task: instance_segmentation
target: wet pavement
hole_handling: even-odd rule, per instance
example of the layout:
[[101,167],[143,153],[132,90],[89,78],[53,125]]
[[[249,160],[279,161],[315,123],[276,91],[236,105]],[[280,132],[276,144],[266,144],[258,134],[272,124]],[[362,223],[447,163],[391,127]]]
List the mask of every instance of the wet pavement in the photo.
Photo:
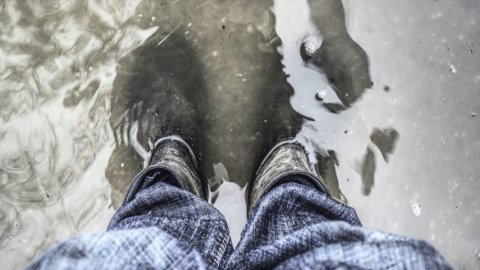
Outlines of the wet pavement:
[[477,269],[480,265],[480,211],[477,193],[480,189],[480,58],[479,3],[473,0],[420,2],[412,1],[375,0],[364,2],[327,0],[289,1],[243,1],[239,2],[175,0],[169,1],[4,1],[0,2],[0,235],[0,256],[6,269],[14,269],[25,265],[51,245],[72,235],[102,231],[119,205],[132,178],[143,166],[143,158],[157,138],[173,133],[182,135],[193,147],[211,187],[211,202],[226,215],[235,242],[245,221],[244,188],[265,153],[280,140],[294,137],[307,147],[313,165],[337,199],[356,208],[365,226],[427,240],[439,250],[456,269]]

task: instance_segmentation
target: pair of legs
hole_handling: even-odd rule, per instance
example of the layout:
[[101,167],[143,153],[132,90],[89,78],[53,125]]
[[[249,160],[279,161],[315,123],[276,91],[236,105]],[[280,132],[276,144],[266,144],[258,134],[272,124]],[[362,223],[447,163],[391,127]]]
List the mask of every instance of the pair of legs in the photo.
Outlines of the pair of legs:
[[233,249],[227,224],[221,213],[206,201],[206,183],[198,173],[196,162],[191,151],[185,143],[177,139],[167,138],[158,143],[150,159],[150,165],[136,177],[123,205],[113,217],[105,233],[71,239],[53,248],[31,265],[31,268],[191,268],[313,268],[328,269],[335,268],[374,269],[386,268],[437,269],[450,268],[444,259],[429,245],[424,242],[362,228],[354,209],[334,201],[321,183],[309,170],[308,158],[300,145],[288,142],[275,147],[261,165],[256,177],[248,186],[248,200],[249,218],[237,247]]

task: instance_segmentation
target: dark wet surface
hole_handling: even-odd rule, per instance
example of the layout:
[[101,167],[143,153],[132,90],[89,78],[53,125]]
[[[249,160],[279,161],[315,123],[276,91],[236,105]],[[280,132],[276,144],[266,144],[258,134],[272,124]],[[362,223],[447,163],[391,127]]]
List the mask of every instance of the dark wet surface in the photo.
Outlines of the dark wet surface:
[[[276,52],[280,42],[273,29],[274,14],[267,10],[269,3],[250,3],[250,6],[238,5],[228,9],[223,3],[210,2],[204,3],[181,1],[174,4],[164,3],[160,9],[173,16],[158,21],[162,25],[171,25],[157,31],[139,48],[119,61],[112,94],[112,116],[110,120],[118,145],[114,150],[107,169],[107,176],[113,185],[119,186],[122,194],[133,175],[140,167],[138,158],[124,153],[129,151],[129,138],[121,138],[125,130],[129,130],[134,122],[138,123],[137,139],[141,146],[148,151],[155,140],[165,135],[179,134],[189,142],[197,154],[207,178],[214,180],[213,164],[222,163],[228,171],[228,180],[243,186],[249,181],[261,159],[272,146],[283,139],[296,137],[304,118],[291,108],[289,100],[293,93],[292,87],[287,83],[286,76],[282,70],[281,55]],[[266,18],[259,21],[254,18],[239,18],[237,13],[242,12],[257,12]],[[154,3],[143,2],[141,6],[146,10],[155,10]],[[117,175],[122,162],[128,175]],[[122,185],[118,184],[120,178],[125,180]],[[212,181],[212,187],[220,185]],[[184,12],[192,8],[195,12]],[[208,14],[208,20],[203,19]],[[151,17],[148,13],[143,16]],[[211,24],[218,21],[218,25]]]
[[[166,1],[65,1],[54,3],[31,0],[24,3],[7,0],[0,2],[0,230],[0,255],[7,263],[7,268],[18,268],[56,242],[75,234],[103,230],[109,218],[121,202],[133,176],[143,167],[143,158],[159,137],[178,133],[192,146],[209,181],[214,203],[227,217],[235,241],[245,220],[242,188],[248,183],[266,152],[281,139],[296,138],[307,147],[314,168],[323,178],[335,198],[356,208],[365,225],[432,241],[456,267],[471,268],[478,265],[478,206],[479,121],[478,84],[480,80],[476,41],[478,34],[476,17],[466,10],[480,10],[480,6],[466,0],[453,4],[420,5],[414,9],[407,3],[374,1],[370,3],[331,0],[287,1],[243,1],[239,2],[178,0]],[[447,25],[445,10],[456,10],[447,15],[456,23],[443,33],[440,28]],[[449,246],[452,241],[466,244]],[[420,24],[426,29],[420,34]]]
[[396,130],[392,128],[388,128],[383,130],[377,129],[379,128],[374,128],[371,133],[370,138],[371,142],[380,150],[385,161],[388,162],[391,154],[393,154],[397,140],[399,139],[399,134]]

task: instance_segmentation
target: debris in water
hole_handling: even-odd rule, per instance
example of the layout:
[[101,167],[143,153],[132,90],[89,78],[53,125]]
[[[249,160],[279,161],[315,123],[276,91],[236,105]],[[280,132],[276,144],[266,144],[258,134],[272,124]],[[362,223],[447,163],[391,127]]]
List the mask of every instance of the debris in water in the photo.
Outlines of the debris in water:
[[300,50],[300,54],[303,60],[306,61],[310,60],[314,55],[315,53],[320,47],[322,43],[322,39],[323,38],[319,37],[309,36],[301,45]]
[[307,55],[312,56],[315,54],[315,53],[320,47],[322,43],[322,38],[314,36],[309,36],[302,45],[304,45],[305,51]]
[[336,170],[336,168],[339,164],[335,151],[329,149],[326,154],[321,149],[319,145],[314,144],[315,154],[317,161],[314,165],[316,171],[322,178],[325,184],[328,188],[332,196],[337,199],[346,204],[348,204],[348,201],[346,197],[342,192],[340,188],[339,181]]
[[373,150],[369,147],[367,147],[367,151],[365,155],[361,169],[361,175],[363,187],[362,193],[366,196],[370,195],[374,185],[375,181],[376,162],[375,157]]
[[323,101],[326,95],[326,92],[325,91],[321,91],[321,92],[316,93],[315,98],[319,101]]
[[413,201],[411,204],[412,211],[415,216],[419,216],[420,215],[422,210],[421,211],[421,206],[418,201]]
[[304,43],[306,48],[305,49],[306,53],[310,56],[314,56],[313,55],[315,52],[320,47],[318,42],[317,42],[310,40]]
[[457,71],[456,67],[452,64],[451,63],[449,67],[451,72],[451,73],[456,74],[457,72]]
[[167,39],[180,27],[182,23],[180,23],[171,31],[161,40],[157,43],[158,47],[160,45]]
[[388,128],[381,130],[375,127],[372,131],[370,138],[371,142],[380,150],[385,161],[389,163],[389,157],[393,152],[395,148],[397,142],[399,138],[399,133],[393,128]]
[[331,113],[339,114],[340,113],[346,109],[342,104],[334,103],[323,103],[323,106],[328,109]]

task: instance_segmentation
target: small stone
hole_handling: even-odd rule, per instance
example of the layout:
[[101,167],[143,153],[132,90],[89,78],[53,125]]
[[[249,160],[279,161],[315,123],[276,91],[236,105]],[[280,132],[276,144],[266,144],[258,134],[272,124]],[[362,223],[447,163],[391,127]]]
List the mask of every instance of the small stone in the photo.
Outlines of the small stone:
[[457,72],[457,71],[456,67],[452,64],[451,63],[449,67],[451,72],[451,73],[456,74]]
[[122,163],[119,165],[123,168],[125,165],[126,164]]
[[412,211],[415,216],[419,216],[420,215],[422,210],[421,211],[421,206],[418,201],[413,201],[411,204]]
[[305,40],[304,45],[305,53],[310,56],[313,56],[315,53],[320,47],[322,43],[322,39],[320,37],[312,36],[313,37],[309,37]]
[[301,45],[300,48],[300,54],[301,58],[305,61],[310,61],[317,51],[318,51],[322,44],[322,38],[319,36],[308,36]]
[[469,115],[473,118],[477,116],[478,115],[474,112],[469,112]]
[[385,85],[383,88],[384,91],[386,92],[390,92],[391,89],[390,88],[388,85]]
[[319,101],[323,101],[326,95],[326,92],[325,91],[321,91],[321,92],[316,93],[315,98]]
[[346,130],[343,132],[347,135],[351,135],[352,133],[352,131],[350,130]]

